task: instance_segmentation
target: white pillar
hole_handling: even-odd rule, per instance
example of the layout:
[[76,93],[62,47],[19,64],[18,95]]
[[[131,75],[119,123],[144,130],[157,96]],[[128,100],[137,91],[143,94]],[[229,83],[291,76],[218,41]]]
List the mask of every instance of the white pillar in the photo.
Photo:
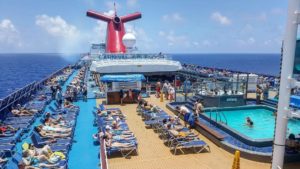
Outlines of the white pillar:
[[284,38],[283,53],[282,65],[281,74],[280,85],[279,96],[278,109],[276,123],[275,135],[274,142],[274,146],[272,164],[272,169],[278,169],[283,167],[285,149],[285,145],[287,126],[288,119],[287,118],[287,114],[290,102],[290,94],[291,90],[289,87],[289,81],[287,77],[292,76],[294,61],[295,52],[297,36],[297,30],[298,24],[297,22],[298,10],[300,6],[300,0],[289,0],[288,15],[286,29]]

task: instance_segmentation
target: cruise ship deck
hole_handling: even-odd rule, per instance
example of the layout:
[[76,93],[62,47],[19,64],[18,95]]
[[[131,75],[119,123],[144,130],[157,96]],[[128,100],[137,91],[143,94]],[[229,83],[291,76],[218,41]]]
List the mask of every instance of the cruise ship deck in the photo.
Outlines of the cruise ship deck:
[[[163,144],[163,141],[159,138],[158,134],[151,129],[146,128],[141,116],[137,115],[136,110],[136,104],[128,104],[123,106],[117,105],[110,105],[106,107],[111,108],[120,108],[125,115],[126,115],[126,119],[130,129],[135,135],[138,141],[139,145],[138,150],[139,154],[137,156],[133,156],[129,159],[118,157],[108,158],[108,165],[110,169],[162,169],[166,168],[179,169],[193,169],[197,168],[206,169],[222,169],[231,168],[234,156],[234,155],[217,146],[205,137],[196,131],[193,131],[197,134],[199,134],[199,138],[205,141],[210,146],[211,152],[203,152],[198,154],[190,153],[173,155],[169,148]],[[241,158],[241,168],[246,169],[252,169],[256,168],[263,169],[270,169],[270,163],[265,163],[257,162]],[[174,115],[171,111],[166,108],[167,101],[162,102],[158,99],[152,96],[146,100],[160,107],[166,112],[171,115]],[[287,164],[284,168],[293,169],[297,169],[300,165],[296,163],[291,164]],[[96,101],[100,103],[101,99]]]

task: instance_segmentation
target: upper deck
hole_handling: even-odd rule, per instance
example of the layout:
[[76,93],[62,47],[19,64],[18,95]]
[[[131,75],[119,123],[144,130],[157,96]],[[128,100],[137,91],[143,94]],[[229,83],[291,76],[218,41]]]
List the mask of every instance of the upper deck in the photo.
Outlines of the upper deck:
[[182,69],[181,63],[177,61],[173,61],[171,58],[166,55],[160,54],[99,54],[101,55],[94,56],[90,70],[96,72],[105,74],[120,73],[144,73],[167,72],[174,72],[178,71]]

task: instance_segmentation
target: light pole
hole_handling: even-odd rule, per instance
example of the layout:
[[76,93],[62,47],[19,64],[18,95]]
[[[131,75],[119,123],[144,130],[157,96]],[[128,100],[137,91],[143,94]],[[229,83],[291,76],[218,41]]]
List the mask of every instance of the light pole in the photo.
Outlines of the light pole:
[[300,5],[300,0],[289,0],[288,13],[286,29],[284,39],[283,51],[281,73],[280,82],[279,97],[277,114],[275,132],[275,136],[273,146],[273,150],[272,169],[280,169],[283,167],[285,150],[285,145],[287,126],[289,113],[289,109],[291,88],[291,79],[293,72],[295,52],[296,46],[297,34],[299,9]]

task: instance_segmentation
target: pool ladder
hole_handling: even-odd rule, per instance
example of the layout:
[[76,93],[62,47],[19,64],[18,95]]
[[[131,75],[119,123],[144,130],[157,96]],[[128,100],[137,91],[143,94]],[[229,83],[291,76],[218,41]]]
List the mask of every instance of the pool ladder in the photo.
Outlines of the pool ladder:
[[[211,109],[210,114],[210,120],[212,120],[212,113],[215,112],[215,122],[216,122],[219,123],[217,122],[223,123],[227,125],[227,119],[224,113],[222,112],[220,112],[215,109],[213,109],[215,110]],[[222,119],[223,116],[223,121]]]

